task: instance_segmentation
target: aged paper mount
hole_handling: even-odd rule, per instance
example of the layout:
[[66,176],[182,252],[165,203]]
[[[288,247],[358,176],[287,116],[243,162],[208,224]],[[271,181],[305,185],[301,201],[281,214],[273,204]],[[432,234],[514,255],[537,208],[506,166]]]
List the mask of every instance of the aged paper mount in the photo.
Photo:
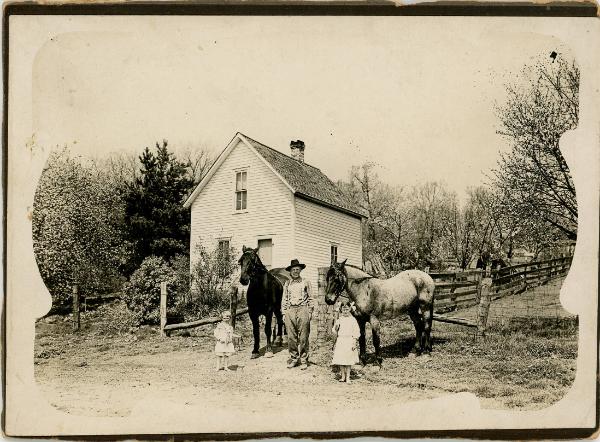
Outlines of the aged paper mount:
[[[16,436],[184,433],[224,433],[410,431],[513,429],[594,428],[596,421],[596,389],[598,286],[598,227],[600,176],[600,81],[598,77],[600,30],[596,18],[384,17],[293,17],[37,16],[15,15],[10,17],[8,89],[8,132],[6,274],[6,365],[5,432]],[[77,51],[78,38],[105,42],[106,55],[117,50],[121,37],[138,46],[130,55],[150,56],[150,45],[166,45],[177,54],[179,41],[197,28],[212,29],[216,32],[253,23],[257,37],[263,28],[288,32],[301,28],[313,29],[323,41],[340,39],[340,21],[348,29],[360,29],[364,38],[354,35],[352,43],[365,50],[369,30],[405,27],[404,39],[424,53],[433,48],[420,40],[418,32],[426,32],[443,40],[445,26],[464,32],[466,40],[478,38],[510,43],[515,54],[528,50],[530,38],[548,38],[567,48],[581,68],[579,128],[564,135],[561,145],[576,185],[579,214],[578,239],[572,266],[561,290],[561,301],[565,309],[579,316],[579,348],[576,379],[568,393],[552,406],[536,411],[519,411],[482,409],[478,397],[467,393],[450,394],[427,400],[404,402],[399,398],[366,408],[341,404],[329,411],[296,408],[291,404],[275,416],[256,410],[241,410],[227,407],[206,409],[201,403],[187,406],[185,398],[149,396],[135,405],[126,417],[89,417],[61,411],[51,405],[35,382],[33,352],[36,319],[46,314],[50,306],[50,297],[39,274],[32,251],[31,214],[37,182],[53,145],[72,142],[73,134],[96,130],[95,122],[86,121],[86,109],[74,109],[81,119],[53,125],[43,115],[73,115],[73,110],[56,106],[59,101],[42,101],[45,73],[57,68],[48,56],[54,38],[67,38],[63,51]],[[140,110],[148,102],[143,94],[153,94],[152,87],[177,88],[167,77],[138,91]],[[244,60],[223,52],[231,69],[243,69]],[[258,54],[277,49],[257,38]],[[460,162],[462,146],[448,146]],[[101,51],[93,53],[99,66],[104,62]],[[139,72],[139,79],[132,79],[131,85],[143,82],[144,72]],[[366,112],[366,119],[376,119],[377,112]],[[237,82],[241,94],[253,94]],[[136,127],[118,127],[124,134]],[[305,125],[312,125],[307,108]],[[454,78],[457,85],[470,79]],[[79,80],[94,83],[93,76]],[[62,93],[79,86],[70,84]],[[447,75],[442,70],[432,75]],[[469,123],[477,127],[478,120]]]

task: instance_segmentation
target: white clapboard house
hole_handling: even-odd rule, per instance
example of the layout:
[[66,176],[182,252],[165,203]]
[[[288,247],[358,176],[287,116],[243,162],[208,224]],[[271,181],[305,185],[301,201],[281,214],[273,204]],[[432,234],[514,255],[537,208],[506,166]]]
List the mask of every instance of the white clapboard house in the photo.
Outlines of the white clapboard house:
[[192,266],[195,258],[194,251],[199,241],[210,250],[232,246],[241,255],[242,246],[258,247],[261,260],[268,268],[286,267],[292,258],[296,258],[307,265],[302,276],[309,277],[316,291],[318,267],[329,266],[332,258],[347,259],[350,264],[362,266],[361,218],[367,215],[343,196],[329,178],[317,168],[304,162],[304,143],[300,141],[291,141],[289,156],[256,141],[238,132],[218,157],[204,178],[185,201],[184,206],[191,209],[191,248]]

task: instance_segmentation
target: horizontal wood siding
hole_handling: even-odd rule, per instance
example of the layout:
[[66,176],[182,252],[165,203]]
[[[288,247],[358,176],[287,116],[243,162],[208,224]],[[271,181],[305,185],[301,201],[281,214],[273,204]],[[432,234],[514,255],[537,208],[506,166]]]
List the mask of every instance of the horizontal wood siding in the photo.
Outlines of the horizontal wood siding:
[[308,266],[302,274],[308,278],[317,292],[318,267],[330,266],[330,247],[333,242],[338,245],[338,261],[349,259],[346,263],[362,267],[362,256],[361,223],[359,219],[296,197],[295,204],[296,222],[295,220],[296,252],[295,257]]
[[[210,250],[215,248],[219,239],[230,239],[230,243],[240,255],[243,246],[256,247],[259,239],[273,238],[273,267],[287,266],[293,251],[293,230],[292,226],[293,194],[287,187],[258,156],[240,141],[191,205],[191,238],[190,245],[192,261],[196,260],[194,251],[199,240]],[[247,168],[247,213],[237,213],[234,206],[235,190],[235,171]]]

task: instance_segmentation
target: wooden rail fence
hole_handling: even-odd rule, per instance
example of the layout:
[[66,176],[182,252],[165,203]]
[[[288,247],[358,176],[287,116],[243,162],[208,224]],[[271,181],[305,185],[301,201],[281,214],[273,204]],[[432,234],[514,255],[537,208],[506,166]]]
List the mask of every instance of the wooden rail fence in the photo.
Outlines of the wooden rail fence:
[[[477,328],[480,334],[484,334],[490,302],[496,299],[521,292],[567,274],[571,264],[572,256],[517,265],[493,270],[489,268],[484,271],[480,269],[457,272],[434,272],[430,273],[436,284],[434,320]],[[333,323],[337,315],[333,307],[325,304],[325,277],[328,267],[320,267],[318,271],[318,304],[315,314],[317,333],[317,343],[322,343],[330,333]],[[221,318],[212,317],[184,323],[167,325],[166,309],[167,289],[165,284],[161,284],[160,319],[160,333],[167,337],[171,331],[192,328],[204,325],[217,323]],[[231,323],[235,327],[237,317],[247,313],[247,308],[237,309],[238,299],[238,286],[232,283],[230,294]],[[479,305],[477,321],[453,317],[444,316],[444,313],[475,305]],[[73,287],[73,330],[78,330],[80,326],[79,313],[80,304],[77,288]]]
[[[430,272],[436,286],[433,320],[440,322],[452,323],[477,329],[479,335],[484,335],[486,330],[488,313],[491,302],[502,297],[516,294],[537,286],[545,284],[551,280],[567,275],[573,257],[569,256],[548,260],[516,265],[493,270],[489,267],[485,270],[479,269],[456,272]],[[318,288],[319,292],[317,313],[318,323],[318,342],[322,343],[329,335],[334,321],[338,315],[333,306],[329,306],[324,302],[325,278],[328,267],[319,268],[318,279]],[[471,306],[478,306],[477,316],[476,320],[472,320],[447,316],[443,314]]]
[[[573,257],[569,256],[554,259],[527,263],[491,270],[492,285],[490,291],[492,300],[519,293],[527,289],[546,284],[550,280],[567,275]],[[480,288],[483,272],[480,268],[461,272],[444,272],[430,273],[436,284],[435,309],[436,313],[442,313],[476,305],[480,303]]]
[[[167,296],[166,285],[163,293],[161,284],[161,324],[160,328],[162,336],[169,336],[170,331],[188,329],[210,324],[214,324],[222,320],[220,317],[209,317],[194,321],[182,323],[166,325],[167,316],[166,313],[166,300]],[[235,330],[236,318],[248,312],[248,307],[237,310],[238,302],[238,287],[236,284],[232,284],[229,289],[230,301],[230,308],[231,316],[230,323]],[[163,311],[163,302],[165,307]]]

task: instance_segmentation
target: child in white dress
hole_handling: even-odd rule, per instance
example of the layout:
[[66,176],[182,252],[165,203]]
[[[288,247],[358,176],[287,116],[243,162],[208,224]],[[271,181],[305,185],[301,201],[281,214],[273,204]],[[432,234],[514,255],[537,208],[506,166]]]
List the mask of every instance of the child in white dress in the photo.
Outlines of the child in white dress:
[[229,323],[231,316],[231,312],[226,310],[222,314],[222,320],[219,322],[214,331],[214,335],[216,339],[215,349],[215,353],[217,357],[217,366],[215,370],[220,371],[222,366],[226,371],[229,371],[228,359],[235,351],[233,340],[234,337],[238,337],[240,336],[235,334],[233,328]]
[[358,350],[358,339],[360,336],[360,329],[356,320],[351,314],[351,306],[349,302],[345,300],[340,305],[340,317],[335,321],[332,332],[337,335],[332,362],[332,365],[336,365],[340,366],[341,377],[339,382],[351,383],[350,376],[351,366],[359,363]]

